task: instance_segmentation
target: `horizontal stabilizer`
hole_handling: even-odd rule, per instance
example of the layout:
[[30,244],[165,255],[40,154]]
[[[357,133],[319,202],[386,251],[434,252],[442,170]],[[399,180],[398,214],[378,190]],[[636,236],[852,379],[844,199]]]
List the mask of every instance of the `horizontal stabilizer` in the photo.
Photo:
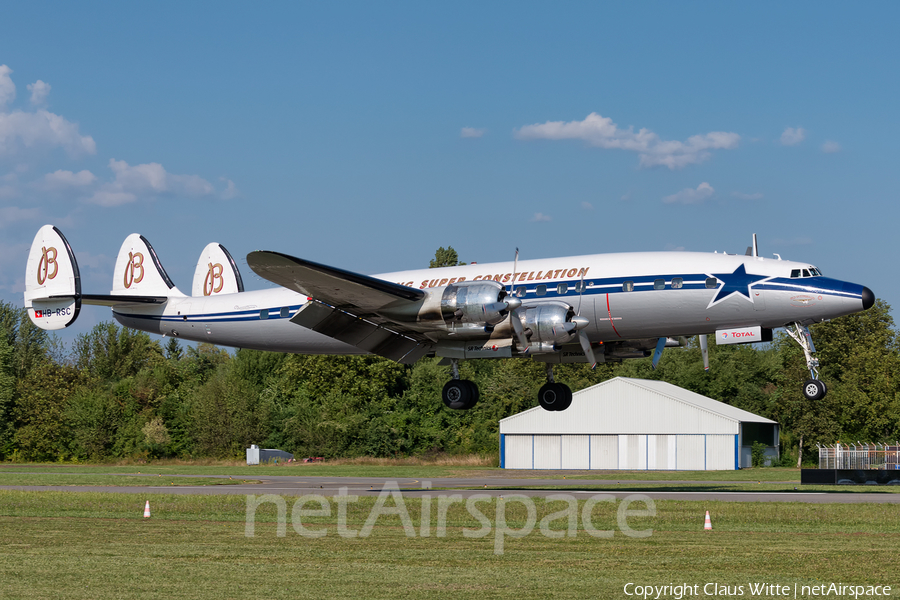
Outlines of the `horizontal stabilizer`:
[[129,304],[163,304],[169,299],[165,296],[136,296],[114,295],[82,294],[81,299],[83,304],[106,306],[119,306]]
[[355,312],[370,313],[397,301],[418,301],[425,297],[424,291],[360,274],[308,261],[280,253],[267,251],[254,251],[247,255],[248,266],[258,275],[272,282],[338,308],[353,308]]

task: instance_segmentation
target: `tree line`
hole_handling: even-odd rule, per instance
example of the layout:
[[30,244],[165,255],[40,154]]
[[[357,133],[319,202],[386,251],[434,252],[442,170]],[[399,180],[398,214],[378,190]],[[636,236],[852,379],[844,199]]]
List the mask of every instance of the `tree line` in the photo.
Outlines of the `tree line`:
[[[537,389],[545,382],[545,365],[526,359],[478,360],[461,362],[461,376],[480,385],[481,401],[469,412],[446,409],[440,399],[441,388],[450,377],[449,368],[428,357],[409,367],[374,356],[306,356],[243,350],[229,352],[208,344],[183,347],[176,338],[160,339],[105,321],[67,347],[31,323],[24,309],[0,302],[0,459],[50,461],[177,457],[240,457],[250,444],[283,449],[301,456],[343,457],[425,455],[439,453],[498,453],[498,420],[534,406]],[[800,450],[806,459],[815,459],[815,444],[841,441],[893,442],[900,437],[900,342],[887,303],[879,301],[870,310],[811,327],[821,364],[821,375],[830,390],[824,399],[810,402],[801,394],[800,385],[808,375],[800,348],[783,334],[766,347],[710,345],[710,372],[704,372],[698,345],[666,350],[657,370],[651,370],[649,359],[602,364],[593,371],[583,364],[556,365],[555,377],[576,391],[617,376],[663,380],[780,422],[783,454],[795,461]]]

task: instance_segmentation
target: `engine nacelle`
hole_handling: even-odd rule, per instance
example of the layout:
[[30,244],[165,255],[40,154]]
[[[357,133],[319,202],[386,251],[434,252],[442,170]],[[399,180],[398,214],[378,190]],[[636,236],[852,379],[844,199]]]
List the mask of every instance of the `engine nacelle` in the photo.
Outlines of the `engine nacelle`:
[[[441,297],[440,309],[446,323],[455,322],[495,325],[504,319],[510,310],[511,302],[504,301],[507,295],[505,288],[497,281],[473,281],[447,285]],[[515,304],[520,304],[519,299],[510,299],[516,301]]]
[[529,342],[533,344],[542,344],[557,345],[571,340],[576,331],[577,326],[573,319],[575,315],[574,309],[566,303],[560,302],[550,302],[537,305],[524,307],[517,312],[523,323]]

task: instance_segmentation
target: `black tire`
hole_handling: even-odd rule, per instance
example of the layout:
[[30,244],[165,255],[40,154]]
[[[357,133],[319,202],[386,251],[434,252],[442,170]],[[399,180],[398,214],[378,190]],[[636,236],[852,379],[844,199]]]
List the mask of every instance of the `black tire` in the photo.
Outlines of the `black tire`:
[[571,390],[568,385],[562,384],[558,384],[562,389],[563,393],[563,397],[562,402],[556,409],[558,411],[563,411],[567,409],[572,404],[573,394]]
[[447,407],[456,410],[462,410],[469,409],[477,403],[478,397],[478,389],[472,382],[465,380],[450,380],[444,387],[442,391],[442,399]]
[[544,410],[551,411],[563,410],[566,406],[566,395],[565,391],[567,387],[560,384],[548,382],[540,388],[538,395],[538,400],[539,404]]
[[472,408],[476,405],[480,398],[480,394],[478,386],[474,382],[467,380],[463,380],[465,384],[467,384],[470,389],[470,396],[469,400],[463,410],[467,410]]
[[827,391],[825,385],[820,381],[815,379],[811,379],[804,382],[802,392],[805,397],[810,400],[818,400],[824,397]]

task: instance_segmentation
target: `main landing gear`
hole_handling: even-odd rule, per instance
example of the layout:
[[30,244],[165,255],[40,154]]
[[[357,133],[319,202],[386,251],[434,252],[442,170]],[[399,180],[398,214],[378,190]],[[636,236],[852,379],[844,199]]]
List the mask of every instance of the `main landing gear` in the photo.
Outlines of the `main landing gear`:
[[452,379],[446,383],[442,391],[442,397],[443,401],[448,408],[459,410],[469,410],[477,404],[479,397],[479,390],[476,384],[472,381],[459,379],[458,360],[452,358]]
[[[819,360],[811,355],[816,351],[811,336],[807,327],[796,322],[785,326],[785,331],[800,345],[803,350],[808,368],[810,372],[811,378],[805,381],[803,385],[802,391],[805,397],[810,400],[818,400],[824,397],[827,393],[827,389],[824,383],[818,379],[818,370]],[[795,330],[790,327],[793,326]]]
[[[476,405],[479,399],[479,391],[477,385],[471,381],[459,379],[458,359],[451,359],[452,379],[445,384],[442,391],[442,399],[447,407],[456,410],[465,410],[470,409]],[[572,391],[568,386],[554,381],[552,366],[548,364],[547,369],[547,376],[548,382],[539,389],[538,400],[540,406],[547,411],[561,411],[567,409],[572,403]]]
[[555,382],[553,374],[552,365],[547,364],[547,376],[548,382],[539,389],[538,396],[539,405],[545,410],[550,411],[561,411],[567,409],[571,404],[573,395],[571,390],[567,385]]

